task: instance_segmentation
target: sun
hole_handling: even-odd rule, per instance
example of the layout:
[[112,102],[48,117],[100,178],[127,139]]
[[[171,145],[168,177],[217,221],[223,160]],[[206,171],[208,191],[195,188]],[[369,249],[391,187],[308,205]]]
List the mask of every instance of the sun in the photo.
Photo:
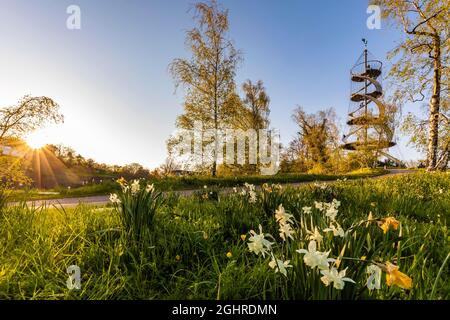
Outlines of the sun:
[[29,147],[36,150],[37,149],[41,149],[47,145],[49,141],[48,136],[41,131],[35,131],[28,135],[25,139],[25,141]]

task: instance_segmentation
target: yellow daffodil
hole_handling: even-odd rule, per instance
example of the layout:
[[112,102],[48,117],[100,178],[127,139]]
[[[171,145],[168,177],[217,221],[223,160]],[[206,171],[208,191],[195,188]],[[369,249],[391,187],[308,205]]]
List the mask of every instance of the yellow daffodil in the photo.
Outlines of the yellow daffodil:
[[265,182],[262,186],[263,190],[270,193],[272,192],[272,188],[266,183]]
[[119,183],[120,187],[121,185],[122,187],[127,185],[127,182],[125,178],[122,177],[120,178],[115,182]]
[[245,241],[247,236],[244,234],[243,233],[240,237],[242,241]]
[[180,255],[176,255],[175,259],[177,260],[175,261],[180,261],[181,260],[181,256]]
[[231,257],[233,256],[231,252],[230,251],[225,255],[229,258],[233,258]]
[[412,279],[405,274],[399,271],[399,267],[389,262],[387,262],[384,269],[385,269],[386,273],[386,282],[388,286],[396,285],[401,288],[409,290],[412,286]]
[[386,234],[392,225],[393,230],[394,229],[397,230],[400,223],[399,221],[392,217],[387,217],[389,218],[385,218],[380,221],[379,224],[380,227],[384,232]]

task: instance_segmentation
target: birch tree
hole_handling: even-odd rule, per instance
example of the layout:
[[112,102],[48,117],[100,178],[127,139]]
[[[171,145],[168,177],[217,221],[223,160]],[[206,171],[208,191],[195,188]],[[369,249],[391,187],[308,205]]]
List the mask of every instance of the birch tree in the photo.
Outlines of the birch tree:
[[[388,58],[393,64],[389,74],[393,83],[396,87],[395,98],[401,102],[409,101],[414,102],[429,100],[428,117],[424,124],[428,127],[426,134],[427,166],[429,171],[437,169],[439,162],[439,151],[443,157],[450,150],[448,144],[441,144],[439,140],[449,138],[439,134],[449,130],[440,130],[440,124],[449,126],[448,117],[448,113],[449,69],[449,21],[450,0],[371,0],[372,4],[379,5],[382,11],[382,17],[401,29],[404,34],[402,41],[389,53]],[[439,150],[440,145],[447,146],[447,150]]]
[[182,85],[185,89],[184,113],[177,118],[177,128],[193,130],[195,121],[202,121],[204,130],[211,130],[215,132],[214,137],[209,142],[215,144],[211,155],[201,155],[212,158],[212,164],[210,170],[212,177],[217,175],[217,163],[218,135],[220,131],[230,124],[235,116],[237,96],[235,92],[235,84],[234,79],[237,66],[241,58],[240,52],[234,48],[232,41],[227,36],[229,28],[228,11],[221,9],[215,0],[208,3],[196,3],[194,19],[198,23],[196,27],[187,32],[186,43],[192,54],[191,59],[176,59],[171,63],[170,68],[176,87]]

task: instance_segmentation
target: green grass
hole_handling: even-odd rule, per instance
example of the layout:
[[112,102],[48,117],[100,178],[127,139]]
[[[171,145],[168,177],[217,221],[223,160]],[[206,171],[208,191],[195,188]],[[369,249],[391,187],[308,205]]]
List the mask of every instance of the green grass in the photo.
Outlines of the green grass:
[[[210,189],[187,199],[168,193],[158,205],[152,220],[141,226],[150,229],[138,243],[132,238],[133,229],[123,222],[120,207],[95,208],[83,206],[71,209],[12,207],[2,207],[0,216],[0,299],[432,299],[450,299],[449,263],[450,243],[450,175],[446,173],[419,173],[373,180],[341,181],[331,184],[313,184],[295,188],[257,192],[257,203],[250,203],[247,196],[235,194],[208,197]],[[327,225],[323,215],[314,208],[311,216],[302,213],[303,206],[314,206],[314,201],[330,202],[334,199],[341,201],[337,220],[344,230],[352,230],[344,238],[334,237],[330,233],[324,234],[323,248],[336,258],[345,245],[344,257],[359,259],[364,257],[365,261],[343,259],[338,270],[347,268],[347,276],[355,280],[356,284],[346,283],[343,291],[323,285],[317,271],[308,268],[296,250],[307,246],[308,240],[305,231],[312,223],[321,230]],[[395,286],[387,287],[384,272],[380,289],[371,292],[364,287],[367,279],[365,269],[369,260],[380,263],[397,261],[401,271],[413,279],[413,287],[408,291]],[[278,258],[289,259],[293,267],[288,269],[287,277],[273,271],[268,265],[270,257],[257,256],[248,250],[249,230],[258,231],[260,223],[264,232],[274,236],[273,254]],[[295,217],[296,241],[281,242],[273,214],[280,203]],[[68,290],[65,283],[67,278],[66,268],[74,264],[78,265],[82,273],[81,290]],[[384,234],[375,221],[366,223],[369,212],[377,219],[391,216],[400,221],[399,229]],[[147,214],[140,203],[135,217]],[[244,242],[240,237],[244,234],[248,235]]]
[[[382,169],[366,169],[344,174],[324,174],[320,175],[314,174],[280,174],[273,176],[261,176],[219,177],[215,178],[204,176],[193,176],[171,177],[156,179],[150,179],[148,182],[154,184],[157,189],[161,191],[194,190],[202,188],[206,185],[212,187],[233,187],[237,185],[241,185],[246,182],[255,184],[272,183],[289,183],[315,181],[324,181],[340,179],[356,179],[377,176],[387,172]],[[95,184],[74,188],[59,188],[48,190],[39,190],[35,189],[27,190],[11,190],[9,194],[9,201],[38,200],[67,198],[103,195],[116,192],[120,189],[116,182],[106,181],[99,184]],[[54,192],[58,194],[44,194],[42,192]]]

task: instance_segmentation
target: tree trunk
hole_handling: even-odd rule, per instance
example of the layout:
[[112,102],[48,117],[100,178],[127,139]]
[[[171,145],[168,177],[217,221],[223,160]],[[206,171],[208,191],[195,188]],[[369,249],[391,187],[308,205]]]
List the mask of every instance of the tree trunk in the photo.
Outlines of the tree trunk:
[[436,169],[438,170],[445,171],[448,166],[448,164],[450,160],[450,138],[447,142],[445,147],[439,160],[436,165]]
[[440,111],[440,102],[441,80],[441,46],[439,38],[434,38],[434,49],[435,53],[434,66],[434,74],[433,93],[430,104],[429,130],[428,143],[428,151],[427,160],[428,166],[427,171],[435,171],[437,162],[438,140],[439,119]]
[[217,89],[215,89],[214,104],[214,143],[213,158],[213,162],[211,172],[212,177],[216,177],[217,175],[217,159],[218,139],[218,114],[217,93]]

